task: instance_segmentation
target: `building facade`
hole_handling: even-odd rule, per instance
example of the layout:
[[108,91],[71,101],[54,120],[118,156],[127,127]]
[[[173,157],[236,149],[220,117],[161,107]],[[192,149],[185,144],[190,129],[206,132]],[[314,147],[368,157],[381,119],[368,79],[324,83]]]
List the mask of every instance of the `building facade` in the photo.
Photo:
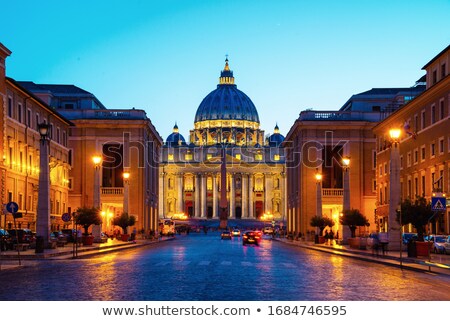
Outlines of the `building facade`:
[[[450,189],[450,144],[449,125],[450,111],[449,107],[450,93],[450,78],[449,74],[450,58],[450,45],[440,53],[422,68],[426,71],[426,89],[423,93],[376,126],[374,130],[377,141],[377,216],[381,225],[388,231],[388,217],[396,214],[389,211],[390,200],[394,197],[390,192],[391,178],[391,151],[392,143],[389,136],[389,130],[393,128],[401,128],[401,135],[399,144],[400,160],[400,195],[395,195],[399,200],[409,198],[413,200],[420,196],[430,201],[433,193],[439,192],[448,193]],[[448,209],[439,214],[435,224],[430,224],[429,232],[450,234],[450,215]],[[412,231],[412,226],[405,226],[406,231]]]
[[[6,77],[6,58],[12,53],[0,43],[0,126],[1,134],[0,155],[2,155],[1,166],[1,193],[2,205],[13,201],[19,205],[19,212],[23,217],[16,220],[17,228],[27,228],[35,231],[39,185],[40,159],[39,153],[40,143],[39,124],[46,123],[50,125],[49,165],[50,177],[50,222],[52,230],[57,230],[67,227],[68,223],[62,222],[61,215],[69,209],[69,174],[70,170],[68,138],[72,123],[66,118],[57,112],[14,79]],[[4,212],[0,221],[0,227],[8,229],[13,228],[13,216]]]
[[[372,131],[377,123],[422,92],[425,88],[420,82],[413,87],[407,88],[374,88],[368,91],[354,95],[337,111],[321,111],[307,110],[302,112],[288,133],[284,142],[286,159],[287,187],[287,221],[288,231],[297,235],[301,233],[303,237],[311,239],[315,233],[310,224],[312,216],[321,215],[331,218],[335,223],[333,230],[339,238],[349,238],[349,231],[340,225],[339,218],[345,209],[357,209],[369,219],[370,227],[360,227],[356,234],[365,234],[379,230],[375,211],[377,187],[375,173],[377,168],[376,151],[376,140]],[[350,158],[350,164],[343,165],[343,157]],[[320,181],[316,179],[316,173],[321,175]]]
[[170,218],[182,213],[191,218],[204,219],[219,219],[221,150],[226,150],[228,217],[238,219],[258,219],[265,215],[276,220],[283,220],[285,216],[285,184],[284,153],[281,144],[284,139],[276,125],[273,134],[265,138],[260,125],[258,113],[251,99],[235,86],[233,74],[229,67],[227,59],[216,89],[206,96],[198,107],[188,144],[180,133],[177,124],[173,129],[173,133],[168,136],[162,150],[162,157],[160,167],[160,200],[160,217]]
[[[158,182],[159,170],[158,166],[160,150],[162,140],[152,123],[143,110],[135,109],[108,109],[92,94],[78,87],[71,85],[56,85],[38,84],[23,81],[22,85],[28,88],[73,123],[68,140],[70,170],[68,179],[69,183],[69,204],[73,212],[79,207],[99,207],[103,218],[102,229],[109,233],[113,230],[112,220],[123,212],[136,216],[136,223],[135,228],[140,231],[156,231],[158,227]],[[95,165],[93,157],[100,157],[100,162]]]

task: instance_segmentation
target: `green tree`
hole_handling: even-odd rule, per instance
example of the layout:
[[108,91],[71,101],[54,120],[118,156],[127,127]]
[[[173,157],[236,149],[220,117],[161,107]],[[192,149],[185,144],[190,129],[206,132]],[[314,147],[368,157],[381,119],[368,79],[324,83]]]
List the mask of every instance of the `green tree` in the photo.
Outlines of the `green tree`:
[[355,237],[355,232],[357,227],[360,226],[369,226],[369,222],[367,218],[357,209],[353,209],[349,210],[346,210],[340,218],[340,224],[348,226],[351,232],[351,237]]
[[418,197],[414,202],[410,199],[405,199],[401,204],[401,211],[397,213],[396,221],[400,222],[400,214],[401,216],[401,221],[402,225],[412,224],[416,230],[418,235],[418,241],[423,241],[424,239],[425,226],[434,219],[435,212],[431,208],[431,203],[427,201],[424,197]]
[[310,225],[313,227],[318,227],[320,230],[320,234],[318,235],[322,235],[323,231],[327,225],[328,226],[331,227],[335,225],[335,222],[331,219],[327,217],[319,216],[316,215],[311,218]]
[[121,216],[114,218],[113,223],[113,224],[118,226],[122,228],[123,230],[123,234],[129,234],[127,233],[127,229],[130,225],[131,226],[135,225],[136,220],[135,216],[129,214],[125,212],[124,211],[121,215]]
[[92,224],[97,225],[101,224],[102,222],[99,209],[94,207],[90,208],[91,207],[81,207],[77,209],[75,216],[75,221],[77,225],[82,225],[84,229],[84,235],[89,235],[88,230],[89,228]]

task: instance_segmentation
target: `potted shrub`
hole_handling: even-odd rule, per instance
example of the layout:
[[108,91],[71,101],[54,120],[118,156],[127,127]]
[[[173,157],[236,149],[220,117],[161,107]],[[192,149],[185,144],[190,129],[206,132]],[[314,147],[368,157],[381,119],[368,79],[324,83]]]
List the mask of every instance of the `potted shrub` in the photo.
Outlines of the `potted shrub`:
[[123,232],[124,233],[120,236],[122,237],[122,241],[128,241],[130,235],[129,235],[127,230],[129,226],[133,226],[135,224],[136,220],[135,216],[129,214],[125,212],[124,212],[118,217],[114,218],[113,224],[118,226],[122,228]]
[[77,209],[75,216],[75,224],[83,226],[84,230],[82,239],[83,245],[92,245],[93,243],[94,237],[88,233],[88,230],[91,225],[98,225],[102,223],[102,220],[98,208],[92,207],[93,208],[85,207],[81,207]]
[[319,229],[319,233],[315,238],[315,242],[316,244],[320,244],[325,243],[325,238],[326,237],[322,236],[324,228],[327,226],[331,227],[334,226],[334,222],[331,218],[316,215],[311,218],[310,225]]
[[359,226],[369,226],[369,222],[367,218],[357,209],[353,209],[349,210],[346,210],[340,218],[340,224],[348,226],[351,232],[351,237],[348,241],[349,245],[354,248],[365,249],[366,244],[361,242],[360,238],[356,238],[356,228]]
[[400,212],[397,212],[397,221],[400,222],[400,214],[401,216],[401,225],[412,224],[417,232],[416,251],[416,255],[421,256],[429,256],[429,249],[431,244],[428,242],[424,242],[424,237],[425,227],[429,222],[433,220],[435,213],[431,208],[431,204],[423,197],[418,197],[414,202],[410,199],[406,199],[401,203]]

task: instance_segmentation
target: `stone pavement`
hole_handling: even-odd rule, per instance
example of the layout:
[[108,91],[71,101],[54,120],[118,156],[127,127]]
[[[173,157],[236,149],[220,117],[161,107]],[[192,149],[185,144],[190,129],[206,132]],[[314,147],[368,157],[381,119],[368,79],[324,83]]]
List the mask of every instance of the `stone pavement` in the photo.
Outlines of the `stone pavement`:
[[28,264],[25,262],[32,260],[59,259],[69,259],[97,255],[117,251],[155,244],[160,242],[167,241],[174,239],[173,237],[164,237],[156,240],[146,240],[138,239],[132,242],[125,242],[114,239],[115,240],[110,239],[105,243],[95,243],[91,246],[80,246],[76,250],[76,256],[75,258],[73,244],[69,243],[62,247],[58,247],[54,249],[48,249],[44,250],[44,253],[35,253],[35,249],[28,249],[20,252],[21,263],[19,266],[19,257],[17,251],[8,250],[8,251],[0,252],[0,271],[8,269],[20,268]]
[[413,258],[407,257],[407,251],[402,251],[401,255],[399,251],[389,251],[382,255],[381,251],[373,252],[371,249],[367,250],[360,250],[351,248],[347,245],[339,245],[335,244],[331,245],[323,244],[314,244],[314,242],[300,241],[294,241],[282,238],[273,239],[289,245],[296,246],[309,249],[343,256],[371,262],[383,264],[406,269],[424,272],[431,272],[448,275],[450,276],[450,255],[440,254],[431,254],[431,257],[421,257]]

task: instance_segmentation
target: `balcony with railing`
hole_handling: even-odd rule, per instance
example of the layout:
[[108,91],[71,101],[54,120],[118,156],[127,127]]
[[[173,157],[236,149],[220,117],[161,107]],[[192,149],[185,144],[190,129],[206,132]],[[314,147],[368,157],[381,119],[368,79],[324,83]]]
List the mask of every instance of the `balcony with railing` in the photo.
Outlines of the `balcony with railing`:
[[101,194],[102,196],[107,195],[118,195],[122,196],[123,194],[123,187],[102,187],[101,190]]
[[349,111],[321,111],[307,110],[301,112],[299,116],[299,121],[362,121],[377,122],[383,120],[385,116],[384,113],[376,112]]
[[136,120],[146,120],[147,118],[145,111],[137,109],[108,109],[96,110],[92,109],[72,110],[66,110],[62,109],[57,111],[70,120],[83,119],[100,119],[111,120],[118,119],[125,120],[123,119]]

